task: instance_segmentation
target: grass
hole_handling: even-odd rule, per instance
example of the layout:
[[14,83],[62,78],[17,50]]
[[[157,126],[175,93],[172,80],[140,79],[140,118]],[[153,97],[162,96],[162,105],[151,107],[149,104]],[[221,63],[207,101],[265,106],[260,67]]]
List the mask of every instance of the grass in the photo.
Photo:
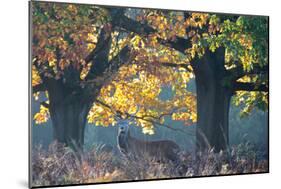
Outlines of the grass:
[[38,146],[33,150],[32,159],[32,186],[41,186],[88,183],[108,182],[119,181],[142,180],[164,178],[187,177],[199,176],[218,175],[264,172],[268,172],[268,161],[254,146],[249,143],[241,144],[237,146],[233,146],[226,152],[215,153],[211,150],[199,153],[195,155],[187,152],[182,151],[179,155],[180,162],[176,165],[171,162],[161,163],[144,156],[140,159],[130,159],[126,158],[116,151],[108,149],[102,145],[93,147],[93,149],[82,154],[84,155],[79,155],[69,148],[55,142],[53,142],[46,151],[42,146]]

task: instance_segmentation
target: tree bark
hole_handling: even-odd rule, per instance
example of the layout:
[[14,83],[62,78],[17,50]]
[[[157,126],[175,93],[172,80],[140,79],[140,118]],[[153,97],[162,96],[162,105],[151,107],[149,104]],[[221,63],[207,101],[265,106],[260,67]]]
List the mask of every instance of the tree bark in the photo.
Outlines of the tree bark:
[[210,88],[206,89],[202,84],[202,81],[196,81],[197,89],[197,115],[198,115],[196,136],[197,138],[197,150],[201,151],[205,150],[209,148],[214,148],[216,152],[226,149],[229,143],[228,130],[229,132],[229,123],[228,121],[230,100],[231,96],[226,89],[218,84],[216,80],[211,81],[207,81],[213,83],[208,86]]
[[67,104],[53,107],[54,108],[50,109],[50,114],[53,125],[54,131],[54,140],[58,141],[58,142],[66,144],[66,145],[71,147],[76,150],[81,150],[83,149],[84,141],[84,134],[86,122],[86,120],[88,113],[89,109],[89,105],[85,104],[79,104],[79,101],[74,101],[76,102],[71,102]]
[[52,122],[53,128],[53,132],[54,140],[61,143],[65,144],[67,146],[72,147],[76,151],[83,151],[84,139],[84,134],[87,117],[89,111],[93,101],[88,99],[83,98],[83,94],[76,91],[65,86],[62,80],[49,80],[47,86],[48,86],[49,102],[50,100],[49,109],[50,115]]
[[197,98],[197,128],[196,132],[197,144],[197,152],[202,151],[214,148],[215,152],[226,149],[229,143],[229,138],[228,134],[229,128],[229,123],[228,119],[231,95],[231,89],[224,82],[224,77],[226,73],[224,66],[224,51],[223,47],[214,52],[207,51],[203,57],[199,60],[194,62],[192,66],[194,70],[196,82]]

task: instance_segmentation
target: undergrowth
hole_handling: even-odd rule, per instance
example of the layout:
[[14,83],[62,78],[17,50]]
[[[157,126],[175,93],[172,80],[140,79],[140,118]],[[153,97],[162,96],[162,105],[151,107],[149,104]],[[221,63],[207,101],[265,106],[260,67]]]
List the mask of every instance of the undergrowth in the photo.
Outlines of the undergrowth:
[[224,152],[216,153],[212,150],[201,152],[195,155],[194,154],[182,151],[179,155],[179,161],[177,164],[170,162],[162,163],[147,157],[131,159],[123,156],[115,150],[108,150],[102,145],[96,146],[91,150],[81,153],[74,152],[71,148],[66,147],[61,144],[53,142],[47,150],[39,146],[33,149],[32,160],[32,186],[39,186],[57,185],[72,184],[91,183],[106,182],[155,179],[164,178],[192,177],[197,176],[222,175],[264,172],[268,172],[268,162],[266,158],[260,155],[261,153],[248,143],[232,146],[228,151]]

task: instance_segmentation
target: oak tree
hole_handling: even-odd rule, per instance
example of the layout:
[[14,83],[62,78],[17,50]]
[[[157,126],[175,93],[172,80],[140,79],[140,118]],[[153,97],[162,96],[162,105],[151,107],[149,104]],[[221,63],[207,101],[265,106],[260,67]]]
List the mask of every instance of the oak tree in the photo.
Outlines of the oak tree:
[[[237,105],[243,104],[242,115],[248,115],[255,106],[266,111],[268,104],[268,17],[263,17],[197,13],[191,13],[179,11],[101,7],[101,6],[32,2],[32,9],[32,83],[34,98],[41,101],[40,111],[34,116],[36,123],[46,122],[50,116],[54,130],[54,139],[80,149],[83,147],[85,126],[87,122],[103,126],[116,125],[118,116],[125,118],[129,116],[135,118],[137,125],[142,127],[144,133],[153,134],[155,125],[165,126],[165,117],[169,115],[172,119],[182,121],[187,125],[197,122],[196,133],[198,150],[213,148],[217,151],[226,149],[228,145],[228,115],[231,99]],[[165,86],[170,86],[174,94],[172,98],[165,101],[158,97]],[[196,84],[196,96],[186,89],[194,77]],[[42,95],[46,97],[48,101],[42,101]]]

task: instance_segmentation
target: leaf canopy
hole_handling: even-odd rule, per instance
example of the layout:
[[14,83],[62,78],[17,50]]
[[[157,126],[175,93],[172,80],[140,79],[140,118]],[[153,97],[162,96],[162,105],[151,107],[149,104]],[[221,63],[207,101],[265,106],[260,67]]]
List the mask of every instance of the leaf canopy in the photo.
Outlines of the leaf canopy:
[[[214,52],[217,48],[222,47],[226,49],[224,67],[228,70],[241,67],[243,72],[251,73],[257,65],[261,68],[268,65],[268,22],[267,17],[244,16],[198,13],[186,13],[179,11],[170,11],[139,9],[125,9],[126,17],[143,25],[147,25],[156,31],[148,34],[144,32],[140,33],[124,30],[124,28],[112,25],[112,18],[109,8],[89,5],[84,5],[38,2],[33,2],[32,22],[33,26],[32,43],[33,58],[32,73],[32,86],[35,87],[44,84],[42,77],[52,78],[56,80],[64,79],[68,67],[73,67],[78,71],[80,76],[78,84],[81,86],[87,83],[86,78],[92,65],[96,66],[97,62],[87,62],[86,57],[95,50],[102,29],[106,32],[106,36],[111,36],[111,45],[108,60],[110,60],[118,54],[124,46],[129,45],[134,57],[129,63],[122,66],[111,81],[103,86],[88,115],[88,122],[100,126],[116,125],[115,113],[132,114],[137,111],[135,115],[137,125],[142,127],[144,133],[153,134],[155,124],[163,124],[166,116],[170,116],[174,120],[183,121],[187,126],[197,121],[196,106],[196,95],[186,89],[194,77],[194,73],[190,64],[195,57],[202,57],[207,50]],[[268,107],[268,93],[261,92],[237,91],[233,101],[235,105],[245,105],[242,114],[248,114],[255,106],[264,110]],[[268,77],[263,74],[249,74],[236,79],[241,82],[253,82],[268,85]],[[34,117],[36,123],[46,122],[49,115],[48,108],[41,105],[40,110]],[[172,86],[173,98],[163,101],[159,96],[165,86]],[[177,50],[167,43],[177,42],[179,38],[189,42],[183,45],[188,47],[182,51]],[[39,99],[39,93],[34,93],[34,98]]]

